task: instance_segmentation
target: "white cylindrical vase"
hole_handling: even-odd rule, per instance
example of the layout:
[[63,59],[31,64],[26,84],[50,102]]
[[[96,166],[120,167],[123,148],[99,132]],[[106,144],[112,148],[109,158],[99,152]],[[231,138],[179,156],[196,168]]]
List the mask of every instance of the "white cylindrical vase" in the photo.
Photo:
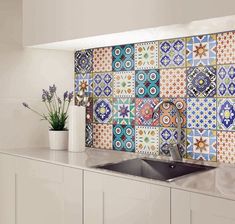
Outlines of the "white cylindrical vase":
[[71,152],[81,152],[85,150],[85,137],[86,117],[86,108],[82,106],[74,106],[74,105],[70,107],[69,116],[69,145],[68,150]]
[[53,150],[64,150],[68,149],[68,130],[49,130],[49,141],[50,149]]

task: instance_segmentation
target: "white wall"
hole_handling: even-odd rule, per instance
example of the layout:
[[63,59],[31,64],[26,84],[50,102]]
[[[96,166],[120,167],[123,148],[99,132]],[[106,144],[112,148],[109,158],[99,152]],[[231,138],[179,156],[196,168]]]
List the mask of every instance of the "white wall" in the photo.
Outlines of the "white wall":
[[24,20],[24,44],[28,46],[39,44],[74,39],[78,39],[86,37],[112,33],[122,32],[126,31],[179,23],[187,23],[191,21],[224,16],[235,14],[235,0],[225,0],[221,1],[215,0],[130,0],[44,0],[23,0]]
[[22,4],[21,0],[0,0],[0,148],[10,148],[15,147],[19,148],[26,147],[43,147],[48,145],[48,126],[46,122],[42,121],[34,114],[22,107],[21,103],[25,101],[40,110],[44,107],[41,102],[41,89],[45,88],[49,85],[55,83],[62,90],[68,89],[72,90],[73,86],[73,53],[69,52],[50,50],[22,49]]

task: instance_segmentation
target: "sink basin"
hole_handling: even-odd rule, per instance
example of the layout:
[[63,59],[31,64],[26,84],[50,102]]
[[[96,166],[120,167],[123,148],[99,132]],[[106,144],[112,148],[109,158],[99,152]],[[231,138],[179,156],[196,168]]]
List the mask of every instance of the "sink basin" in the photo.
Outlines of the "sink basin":
[[216,167],[214,167],[195,164],[191,164],[187,163],[171,161],[164,161],[136,158],[138,159],[133,159],[120,162],[119,163],[109,164],[98,166],[95,168],[99,168],[114,171],[121,173],[137,176],[153,179],[165,181],[169,182],[186,175],[198,172],[207,171],[212,169]]

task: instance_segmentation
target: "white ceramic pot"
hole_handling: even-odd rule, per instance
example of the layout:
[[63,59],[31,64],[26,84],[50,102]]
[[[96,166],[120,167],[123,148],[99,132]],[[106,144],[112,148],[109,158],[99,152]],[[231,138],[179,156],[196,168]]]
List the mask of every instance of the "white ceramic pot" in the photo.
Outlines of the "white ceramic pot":
[[68,149],[68,130],[58,131],[53,130],[49,130],[49,139],[50,149],[53,150],[64,150]]

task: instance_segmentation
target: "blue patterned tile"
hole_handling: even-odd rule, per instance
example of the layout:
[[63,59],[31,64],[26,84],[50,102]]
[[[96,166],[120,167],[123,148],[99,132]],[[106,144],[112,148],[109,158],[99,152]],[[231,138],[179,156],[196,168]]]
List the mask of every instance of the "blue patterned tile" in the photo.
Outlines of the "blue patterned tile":
[[113,109],[112,104],[112,99],[102,98],[98,98],[100,99],[94,99],[93,114],[94,122],[101,123],[108,123],[112,122],[112,113]]
[[113,77],[112,73],[95,73],[93,77],[93,96],[96,97],[112,97],[113,85]]
[[160,67],[163,68],[164,68],[185,67],[185,38],[181,38],[179,39],[166,40],[160,41],[159,52],[160,50]]
[[159,84],[160,78],[159,70],[157,70],[153,69],[155,70],[142,70],[136,71],[135,78],[136,82],[136,87],[135,89],[136,93],[136,97],[141,98],[146,97],[153,98],[158,97],[160,92],[160,88]]
[[77,93],[81,90],[88,94],[91,94],[92,92],[92,75],[89,73],[84,73],[82,74],[76,74],[75,77],[75,93]]
[[205,129],[216,129],[216,99],[212,98],[188,98],[187,101],[187,126],[188,128]]
[[217,96],[220,97],[235,97],[235,65],[233,64],[229,65],[219,65],[217,68]]
[[128,125],[124,125],[118,124],[113,126],[113,149],[119,151],[135,152],[135,131],[134,126]]
[[192,67],[187,70],[187,82],[188,80],[187,89],[187,93],[189,97],[215,97],[216,95],[216,68],[212,66],[208,66],[204,67]]
[[215,65],[216,63],[216,37],[215,33],[210,35],[203,35],[191,37],[186,38],[187,46],[186,54],[187,56],[187,66],[196,66]]
[[125,45],[117,46],[113,47],[112,54],[113,61],[112,63],[113,71],[129,71],[134,69],[134,45],[132,44],[127,44],[129,45]]
[[187,132],[187,158],[198,160],[215,161],[216,161],[217,155],[216,135],[216,131],[199,129],[188,129]]
[[[178,137],[177,129],[175,128],[160,128],[160,154],[170,156],[170,153],[167,147],[170,144],[175,144],[177,141],[177,135]],[[180,151],[182,155],[184,155],[186,151],[186,130],[184,129],[182,129],[181,136],[181,140]]]
[[88,73],[92,71],[93,67],[93,50],[91,49],[87,49],[89,50],[76,51],[75,54],[75,58],[74,62],[75,68],[75,73]]
[[235,99],[231,99],[228,98],[224,99],[218,99],[218,108],[217,117],[218,125],[218,129],[223,130],[235,130]]

